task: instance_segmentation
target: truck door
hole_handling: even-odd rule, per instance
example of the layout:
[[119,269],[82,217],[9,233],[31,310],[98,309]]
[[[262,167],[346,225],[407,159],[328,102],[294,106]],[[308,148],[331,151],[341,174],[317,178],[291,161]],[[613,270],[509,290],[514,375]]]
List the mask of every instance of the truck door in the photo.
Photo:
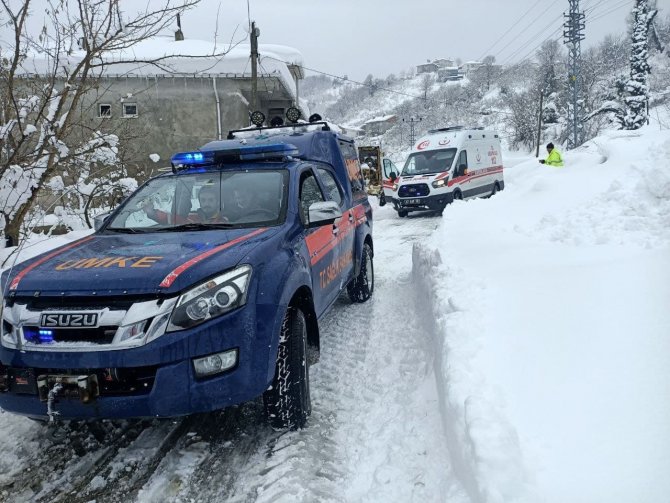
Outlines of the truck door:
[[[309,254],[312,280],[312,289],[316,313],[320,315],[336,298],[339,293],[339,283],[333,275],[334,271],[332,265],[337,255],[339,243],[338,236],[339,232],[338,221],[333,224],[328,224],[306,229],[305,240]],[[304,224],[309,223],[309,206],[316,202],[321,202],[326,200],[316,177],[311,169],[307,169],[301,173],[299,194],[301,217]]]
[[335,259],[337,262],[336,271],[339,277],[340,288],[350,280],[353,276],[354,269],[353,258],[353,253],[355,246],[355,240],[356,218],[353,208],[348,208],[343,197],[343,191],[331,169],[319,167],[317,172],[327,199],[335,202],[339,205],[343,215],[339,221],[336,221],[338,242],[337,255]]

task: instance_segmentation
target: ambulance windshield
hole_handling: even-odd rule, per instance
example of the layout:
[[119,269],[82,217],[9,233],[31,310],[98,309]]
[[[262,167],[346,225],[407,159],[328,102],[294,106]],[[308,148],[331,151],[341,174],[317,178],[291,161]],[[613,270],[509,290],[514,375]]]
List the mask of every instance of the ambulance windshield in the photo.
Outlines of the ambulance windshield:
[[454,147],[449,149],[435,150],[424,152],[419,152],[411,154],[404,165],[401,176],[410,176],[422,174],[434,174],[450,170],[457,151]]

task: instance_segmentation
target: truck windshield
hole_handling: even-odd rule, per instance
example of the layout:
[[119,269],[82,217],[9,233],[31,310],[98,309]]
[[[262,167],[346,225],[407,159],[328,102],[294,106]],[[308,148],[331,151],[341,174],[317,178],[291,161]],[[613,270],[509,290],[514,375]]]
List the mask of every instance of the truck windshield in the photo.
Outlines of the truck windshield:
[[287,170],[248,170],[230,171],[226,170],[161,177],[151,180],[130,197],[105,229],[120,232],[139,232],[191,230],[202,230],[218,228],[258,227],[279,224],[285,219],[288,175]]
[[438,173],[450,170],[457,151],[454,147],[449,149],[435,150],[424,152],[419,152],[411,154],[405,163],[401,175],[404,176],[411,176],[421,174],[431,174]]

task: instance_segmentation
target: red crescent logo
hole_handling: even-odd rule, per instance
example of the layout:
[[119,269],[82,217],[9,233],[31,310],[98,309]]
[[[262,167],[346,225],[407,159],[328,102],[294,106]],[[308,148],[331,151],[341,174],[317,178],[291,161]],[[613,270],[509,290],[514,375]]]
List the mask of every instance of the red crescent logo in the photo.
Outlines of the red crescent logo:
[[450,139],[447,138],[442,140],[437,144],[442,145],[448,145],[450,143]]
[[416,148],[419,150],[422,150],[426,148],[430,145],[430,141],[428,140],[426,140],[418,144]]

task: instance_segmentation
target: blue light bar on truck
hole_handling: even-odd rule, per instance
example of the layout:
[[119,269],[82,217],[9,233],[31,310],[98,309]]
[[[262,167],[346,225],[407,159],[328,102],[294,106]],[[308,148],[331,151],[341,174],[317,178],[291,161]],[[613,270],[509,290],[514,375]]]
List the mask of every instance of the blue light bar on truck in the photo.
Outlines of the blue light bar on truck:
[[299,154],[299,150],[295,145],[282,143],[278,144],[272,144],[241,146],[235,146],[235,148],[226,148],[216,149],[194,152],[184,152],[175,154],[171,160],[173,168],[180,169],[188,169],[194,167],[199,167],[219,164],[225,162],[237,162],[259,160],[282,159],[289,156],[295,156]]

